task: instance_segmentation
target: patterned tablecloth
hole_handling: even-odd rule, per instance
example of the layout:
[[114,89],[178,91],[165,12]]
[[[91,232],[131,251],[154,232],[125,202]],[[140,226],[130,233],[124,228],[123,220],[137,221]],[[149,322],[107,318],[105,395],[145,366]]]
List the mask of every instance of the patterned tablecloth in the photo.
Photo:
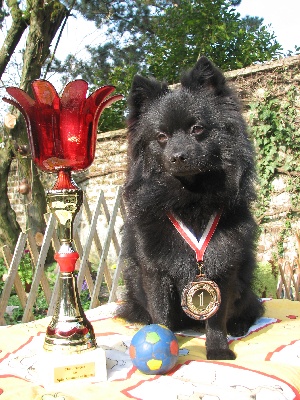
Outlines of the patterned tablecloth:
[[47,318],[33,322],[0,328],[0,400],[8,399],[15,400],[45,400],[106,399],[111,400],[118,399],[197,400],[244,400],[248,399],[267,400],[285,400],[300,399],[300,303],[287,300],[265,300],[266,309],[265,314],[250,330],[247,335],[241,338],[229,337],[230,347],[237,355],[236,361],[207,361],[205,354],[205,336],[203,332],[187,331],[177,333],[180,349],[180,356],[176,368],[168,375],[144,375],[133,367],[128,352],[131,339],[140,326],[130,325],[119,319],[113,317],[116,305],[111,303],[86,312],[94,327],[98,345],[105,349],[106,355],[108,376],[106,381],[88,383],[83,380],[49,389],[42,386],[38,380],[36,368],[36,354],[43,342],[43,336],[51,318]]

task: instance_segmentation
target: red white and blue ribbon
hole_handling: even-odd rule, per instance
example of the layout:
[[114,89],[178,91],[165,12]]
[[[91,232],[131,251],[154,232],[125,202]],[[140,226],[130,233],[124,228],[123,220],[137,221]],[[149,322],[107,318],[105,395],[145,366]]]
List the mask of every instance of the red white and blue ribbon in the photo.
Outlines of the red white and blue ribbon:
[[213,235],[216,229],[222,213],[217,211],[216,213],[212,214],[203,234],[199,240],[195,237],[191,231],[184,225],[182,221],[178,220],[173,214],[169,213],[168,217],[176,229],[179,233],[194,251],[195,251],[196,255],[197,262],[202,262],[203,260],[204,254]]

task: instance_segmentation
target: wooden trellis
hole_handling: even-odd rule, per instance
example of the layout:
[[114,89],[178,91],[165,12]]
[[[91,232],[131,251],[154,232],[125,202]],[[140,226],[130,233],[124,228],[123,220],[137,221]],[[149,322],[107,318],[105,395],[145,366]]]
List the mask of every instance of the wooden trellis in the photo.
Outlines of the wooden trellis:
[[300,285],[300,273],[294,268],[293,264],[292,264],[287,261],[282,264],[284,265],[279,265],[279,270],[280,274],[278,283],[277,292],[277,297],[280,298],[287,298],[287,299],[300,301],[300,295],[299,291]]
[[[57,300],[59,288],[59,274],[58,274],[52,291],[44,269],[46,259],[51,243],[56,253],[60,246],[56,231],[56,220],[54,215],[50,214],[48,219],[45,233],[42,245],[39,251],[34,238],[30,231],[20,234],[13,256],[6,245],[2,249],[3,256],[8,271],[3,290],[0,299],[0,325],[6,325],[4,315],[13,287],[19,299],[24,312],[22,322],[27,322],[34,319],[33,312],[33,308],[37,298],[39,288],[41,285],[48,307],[48,316],[53,315],[54,308]],[[102,190],[100,191],[93,214],[84,196],[83,208],[89,225],[88,231],[84,245],[82,245],[79,234],[79,227],[74,226],[74,241],[76,249],[80,257],[80,262],[77,280],[79,293],[81,290],[84,280],[86,280],[89,292],[91,297],[90,308],[94,308],[100,305],[98,298],[103,278],[105,279],[109,293],[109,301],[116,301],[116,292],[121,271],[121,267],[118,262],[113,278],[107,264],[107,258],[110,246],[113,244],[117,258],[120,252],[120,246],[115,229],[116,220],[118,215],[124,220],[125,214],[125,208],[122,200],[121,191],[118,187],[111,211],[110,212]],[[18,274],[18,268],[26,245],[29,250],[34,268],[34,273],[29,294],[27,295]],[[97,269],[96,279],[93,280],[88,260],[92,247],[93,243],[100,260]],[[100,227],[106,230],[102,245],[97,230],[98,219],[102,211],[108,226]]]
[[297,246],[298,252],[297,250],[298,255],[292,263],[282,260],[279,266],[279,270],[280,274],[277,289],[277,298],[285,298],[300,301],[300,240],[300,232],[296,232],[295,237],[296,235],[296,240]]

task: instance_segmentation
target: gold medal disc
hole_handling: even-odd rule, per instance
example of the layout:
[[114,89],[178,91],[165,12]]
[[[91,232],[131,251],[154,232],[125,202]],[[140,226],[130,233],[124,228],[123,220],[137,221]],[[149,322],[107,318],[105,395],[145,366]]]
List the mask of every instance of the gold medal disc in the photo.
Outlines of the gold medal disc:
[[183,290],[181,300],[181,305],[186,314],[190,317],[196,320],[205,320],[209,318],[216,313],[219,308],[221,301],[221,297],[220,290],[217,284],[213,281],[203,279],[196,282],[190,282]]

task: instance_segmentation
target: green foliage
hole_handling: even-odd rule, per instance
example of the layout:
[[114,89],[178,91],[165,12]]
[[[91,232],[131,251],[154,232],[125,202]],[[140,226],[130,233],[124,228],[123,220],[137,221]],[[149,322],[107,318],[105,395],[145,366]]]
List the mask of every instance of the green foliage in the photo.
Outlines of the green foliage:
[[253,285],[253,289],[257,296],[261,298],[269,297],[276,298],[278,274],[278,270],[272,267],[271,263],[259,263],[256,268],[254,274]]
[[7,271],[3,258],[0,258],[0,294],[2,293],[5,282],[4,277],[7,272]]
[[103,20],[108,18],[111,13],[113,13],[115,7],[118,11],[119,7],[118,2],[114,1],[109,2],[101,0],[60,0],[60,2],[64,4],[70,11],[70,12],[74,10],[78,11],[88,20],[95,21],[98,26],[100,26]]
[[53,262],[49,264],[48,263],[45,269],[45,273],[47,278],[50,283],[51,288],[53,286],[54,286],[55,281],[57,277],[57,263],[55,262]]
[[289,180],[290,184],[287,188],[290,192],[293,204],[295,205],[299,202],[300,182],[298,172],[300,172],[300,132],[296,125],[297,112],[294,106],[297,94],[296,87],[291,87],[285,97],[285,101],[277,98],[271,93],[272,87],[265,95],[264,99],[254,102],[250,104],[250,113],[251,131],[256,149],[257,157],[257,167],[259,179],[259,189],[258,204],[256,208],[257,216],[260,220],[268,207],[273,189],[272,183],[275,177],[281,174],[289,175]]
[[247,17],[241,20],[240,16],[228,1],[221,0],[213,1],[209,0],[197,1],[183,0],[178,7],[171,6],[166,8],[165,12],[157,17],[155,27],[155,36],[147,44],[146,58],[149,65],[150,72],[158,78],[165,78],[170,82],[177,82],[182,70],[192,66],[201,55],[205,55],[211,59],[224,71],[241,68],[249,65],[254,62],[269,60],[281,51],[281,47],[276,40],[274,34],[270,32],[267,27],[263,25],[263,19]]
[[24,285],[29,284],[31,284],[33,275],[33,267],[31,259],[30,252],[27,250],[25,250],[20,262],[18,269],[18,272],[22,282]]
[[[79,60],[71,54],[64,63],[56,61],[52,66],[52,71],[56,71],[64,74],[64,82],[81,77],[97,87],[108,83],[116,86],[116,91],[127,96],[135,73],[153,75],[158,79],[164,79],[170,84],[179,82],[181,73],[192,66],[200,55],[206,55],[219,67],[224,71],[248,66],[252,63],[269,60],[281,52],[281,48],[274,35],[259,17],[247,17],[242,19],[234,7],[241,1],[217,0],[204,0],[200,2],[195,0],[183,0],[176,2],[169,0],[134,0],[106,3],[104,9],[102,2],[77,1],[74,7],[89,19],[93,19],[98,27],[101,27],[105,38],[102,45],[86,48],[91,55],[85,60]],[[100,129],[104,131],[118,129],[124,127],[126,101],[115,103],[111,109],[105,111]]]
[[272,92],[272,86],[265,95],[264,99],[254,102],[250,104],[250,111],[251,131],[256,149],[257,159],[257,169],[259,180],[258,200],[254,210],[260,224],[261,229],[263,229],[263,224],[270,221],[274,217],[268,213],[271,198],[274,194],[274,188],[273,183],[275,178],[284,175],[286,184],[285,191],[290,194],[291,204],[290,210],[286,210],[286,216],[280,219],[284,221],[284,225],[279,233],[279,239],[273,253],[274,260],[279,260],[284,257],[284,242],[291,232],[293,220],[299,218],[300,188],[300,167],[299,163],[300,155],[300,133],[297,123],[297,111],[295,107],[295,102],[297,98],[297,89],[292,86],[282,99],[278,98]]
[[[25,250],[18,267],[18,273],[22,283],[26,289],[26,286],[31,284],[32,280],[33,272],[33,270],[31,258],[29,251]],[[7,273],[8,272],[3,259],[4,258],[0,258],[0,292],[1,294],[5,283],[5,279],[4,278]]]
[[300,54],[300,46],[295,45],[293,50],[288,50],[287,55],[286,53],[286,57],[288,57],[298,55]]
[[[4,313],[4,317],[7,324],[16,324],[22,322],[23,310],[20,301],[14,289],[12,290],[7,306],[17,306],[11,313]],[[26,285],[31,283],[33,275],[32,264],[29,252],[25,252],[23,256],[18,269],[18,273],[21,279],[24,288],[26,289]],[[48,304],[44,295],[43,288],[39,286],[36,300],[33,307],[33,314],[35,319],[43,318],[47,315],[48,309]],[[51,289],[53,290],[57,277],[57,263],[53,262],[45,267],[45,273]],[[88,310],[90,306],[91,298],[86,280],[84,280],[81,290],[80,295],[81,304],[84,310]],[[109,293],[106,282],[102,282],[100,292],[98,298],[101,304],[104,304],[108,301]],[[0,296],[2,292],[5,282],[3,279],[7,271],[3,258],[0,258]],[[92,277],[95,281],[97,273],[96,270],[97,266],[92,266]],[[118,284],[123,284],[121,277]],[[117,267],[113,265],[109,268],[114,269]],[[77,271],[75,271],[75,276],[77,277]]]
[[0,29],[4,28],[3,27],[3,22],[5,18],[9,15],[5,9],[3,7],[3,0],[0,3]]
[[[47,316],[48,308],[48,304],[44,295],[44,294],[43,290],[41,286],[39,286],[38,293],[38,295],[35,302],[33,310],[34,317],[36,320],[39,319],[43,318]],[[51,285],[52,287],[53,289],[53,285]]]
[[[33,270],[33,266],[30,254],[28,250],[25,250],[18,267],[18,274],[21,280],[23,286],[26,292],[30,292],[30,289],[34,271]],[[21,322],[23,315],[23,310],[19,299],[13,287],[7,306],[14,306],[18,307],[14,309],[11,314],[4,313],[4,317],[7,324],[15,324]],[[34,305],[33,312],[35,319],[37,319],[45,317],[47,313],[48,305],[44,296],[43,289],[39,286],[37,299]],[[5,274],[7,274],[7,270],[3,258],[0,258],[0,296],[2,292],[5,284]],[[50,283],[50,287],[53,288],[55,282],[56,276],[53,272],[56,262],[47,267],[46,272],[48,278]]]

